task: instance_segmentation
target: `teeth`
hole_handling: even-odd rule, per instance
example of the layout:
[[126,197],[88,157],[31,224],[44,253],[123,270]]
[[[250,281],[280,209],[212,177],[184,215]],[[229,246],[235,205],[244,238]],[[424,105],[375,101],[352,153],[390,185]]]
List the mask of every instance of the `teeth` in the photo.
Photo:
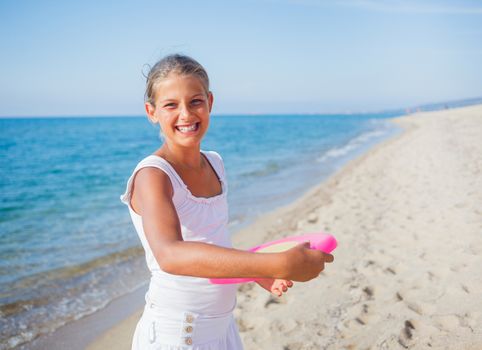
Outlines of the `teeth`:
[[182,132],[186,132],[193,131],[197,129],[197,123],[195,124],[193,124],[189,126],[177,126],[177,129]]

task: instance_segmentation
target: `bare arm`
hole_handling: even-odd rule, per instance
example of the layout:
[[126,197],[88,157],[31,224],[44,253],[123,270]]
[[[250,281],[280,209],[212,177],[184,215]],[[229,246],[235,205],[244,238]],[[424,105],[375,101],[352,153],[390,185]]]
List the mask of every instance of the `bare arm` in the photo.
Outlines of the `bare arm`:
[[155,257],[162,270],[172,274],[211,278],[250,277],[259,278],[280,278],[298,281],[307,281],[317,276],[324,268],[324,262],[334,261],[332,256],[315,250],[311,250],[305,245],[300,245],[284,253],[266,253],[260,254],[198,242],[183,241],[178,217],[172,199],[173,190],[168,176],[160,170],[155,168],[142,168],[137,174],[134,181],[133,195],[131,204],[138,214],[142,216],[144,232]]

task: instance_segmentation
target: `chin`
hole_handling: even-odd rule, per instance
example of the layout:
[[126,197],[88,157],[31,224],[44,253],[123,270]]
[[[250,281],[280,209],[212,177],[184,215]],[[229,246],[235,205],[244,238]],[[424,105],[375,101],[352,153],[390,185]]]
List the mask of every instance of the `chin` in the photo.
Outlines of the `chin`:
[[198,147],[200,147],[201,141],[201,139],[196,139],[192,138],[194,139],[175,140],[172,141],[174,141],[173,143],[179,146],[187,148]]

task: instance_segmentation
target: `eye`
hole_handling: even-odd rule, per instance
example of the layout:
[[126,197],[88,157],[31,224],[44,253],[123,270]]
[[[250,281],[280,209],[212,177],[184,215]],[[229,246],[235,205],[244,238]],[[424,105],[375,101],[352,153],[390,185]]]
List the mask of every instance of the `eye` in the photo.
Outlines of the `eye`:
[[169,103],[164,106],[164,107],[171,108],[175,107],[175,103]]
[[199,105],[203,103],[204,101],[201,99],[195,99],[190,102],[194,105]]

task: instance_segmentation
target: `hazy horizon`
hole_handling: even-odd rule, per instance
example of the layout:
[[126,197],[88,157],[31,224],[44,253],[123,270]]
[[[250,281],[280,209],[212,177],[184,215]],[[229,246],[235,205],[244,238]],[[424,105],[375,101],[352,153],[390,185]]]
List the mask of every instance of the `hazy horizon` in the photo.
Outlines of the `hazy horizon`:
[[[302,115],[318,115],[322,116],[335,115],[353,115],[393,113],[402,112],[413,112],[419,109],[424,110],[424,107],[431,106],[439,106],[435,109],[441,109],[445,105],[451,108],[456,108],[458,103],[462,103],[463,106],[467,105],[480,104],[482,103],[482,96],[480,97],[470,98],[458,100],[444,101],[425,103],[419,105],[405,106],[398,108],[382,110],[363,111],[339,112],[324,113],[322,112],[292,113],[272,113],[268,112],[250,113],[211,113],[212,116],[219,116],[223,117],[236,116],[267,116],[278,115],[282,116],[287,115]],[[94,118],[98,117],[127,118],[147,118],[145,114],[99,114],[69,115],[67,114],[63,115],[59,114],[60,115],[15,115],[11,116],[7,115],[0,115],[0,119],[45,118]],[[475,100],[475,104],[471,102]]]

